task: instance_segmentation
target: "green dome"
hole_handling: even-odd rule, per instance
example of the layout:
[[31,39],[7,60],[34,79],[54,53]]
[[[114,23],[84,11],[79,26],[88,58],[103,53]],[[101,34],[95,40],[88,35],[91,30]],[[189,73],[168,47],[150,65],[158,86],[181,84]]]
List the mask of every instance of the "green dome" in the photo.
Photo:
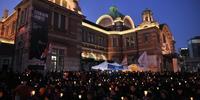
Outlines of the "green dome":
[[116,6],[112,6],[109,8],[109,12],[108,15],[110,15],[113,19],[117,19],[115,18],[119,17],[123,18],[125,16],[123,14],[119,12],[117,7]]

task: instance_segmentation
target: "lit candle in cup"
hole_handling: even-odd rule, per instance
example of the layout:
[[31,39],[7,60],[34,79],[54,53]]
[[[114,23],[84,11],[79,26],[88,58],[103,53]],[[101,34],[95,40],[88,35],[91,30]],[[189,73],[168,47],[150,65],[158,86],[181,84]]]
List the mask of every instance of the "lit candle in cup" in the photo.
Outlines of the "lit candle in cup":
[[145,90],[144,93],[145,97],[146,95],[147,97],[148,91]]
[[31,96],[34,96],[35,95],[35,91],[33,91],[35,90],[31,91]]
[[60,97],[63,97],[63,93],[60,93]]
[[78,95],[78,98],[81,99],[82,97],[82,95]]

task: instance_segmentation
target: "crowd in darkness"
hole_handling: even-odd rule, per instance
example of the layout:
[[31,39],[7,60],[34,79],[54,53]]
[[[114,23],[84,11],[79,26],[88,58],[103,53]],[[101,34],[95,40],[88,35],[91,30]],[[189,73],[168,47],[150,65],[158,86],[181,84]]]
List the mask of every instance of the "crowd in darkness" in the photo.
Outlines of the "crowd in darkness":
[[154,73],[156,72],[132,72],[110,71],[106,71],[102,72],[100,71],[78,72],[49,72],[45,74],[29,70],[24,71],[26,72],[21,73],[5,72],[1,72],[0,79],[0,99],[5,100],[76,100],[80,99],[85,100],[200,100],[200,72],[193,73],[181,72],[174,73],[170,72]]

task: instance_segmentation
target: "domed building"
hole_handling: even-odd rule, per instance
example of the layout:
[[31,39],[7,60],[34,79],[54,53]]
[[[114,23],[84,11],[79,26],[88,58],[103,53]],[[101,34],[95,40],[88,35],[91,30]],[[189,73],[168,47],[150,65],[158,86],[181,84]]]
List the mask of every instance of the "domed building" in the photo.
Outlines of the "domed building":
[[[14,67],[12,68],[16,71],[22,71],[27,68],[36,70],[53,71],[67,71],[90,70],[91,66],[105,60],[113,61],[121,63],[123,59],[127,59],[127,64],[133,64],[138,63],[138,60],[145,51],[148,56],[148,69],[152,71],[167,71],[165,70],[173,71],[176,67],[174,63],[174,38],[167,24],[160,24],[154,19],[152,11],[148,9],[144,10],[141,15],[142,21],[139,25],[136,25],[131,17],[122,13],[118,8],[114,6],[110,7],[108,12],[99,17],[95,23],[87,20],[82,12],[77,0],[22,0],[15,8],[15,10],[11,16],[0,21],[0,32],[5,34],[9,32],[4,29],[3,25],[12,26],[13,32],[14,39],[11,39],[15,45]],[[11,24],[5,24],[13,21],[17,23]]]
[[[137,64],[140,56],[145,52],[147,52],[148,58],[148,64],[147,66],[149,70],[154,71],[173,71],[178,67],[176,62],[175,51],[174,43],[175,43],[173,36],[167,24],[160,24],[156,21],[154,19],[152,11],[146,8],[142,13],[142,21],[139,25],[135,25],[134,22],[130,16],[123,14],[119,11],[117,7],[113,6],[109,8],[109,12],[99,17],[95,23],[85,20],[82,23],[83,27],[82,32],[82,50],[86,55],[93,53],[93,59],[100,60],[96,58],[100,55],[105,55],[104,59],[115,61],[121,63],[123,59],[127,59],[127,64]],[[84,58],[91,58],[88,56],[81,56]]]
[[133,22],[133,21],[130,16],[126,15],[126,16],[119,12],[118,10],[119,9],[114,6],[112,6],[111,8],[110,6],[109,13],[104,15],[101,16],[101,18],[100,16],[96,22],[96,24],[100,25],[100,26],[108,28],[113,31],[121,31],[135,28],[135,26]]

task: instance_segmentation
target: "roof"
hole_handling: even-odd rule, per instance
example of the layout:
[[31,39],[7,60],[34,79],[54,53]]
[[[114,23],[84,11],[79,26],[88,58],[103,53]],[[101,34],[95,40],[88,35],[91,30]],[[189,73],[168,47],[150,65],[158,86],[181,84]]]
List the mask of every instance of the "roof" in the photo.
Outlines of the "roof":
[[200,36],[196,36],[192,38],[191,37],[191,41],[193,39],[200,39]]
[[167,24],[163,23],[165,24],[160,24],[159,27],[161,29],[163,29],[164,26],[167,26]]
[[104,30],[109,31],[109,29],[105,27],[99,25],[88,20],[84,19],[83,22],[87,23],[96,27],[100,28]]

